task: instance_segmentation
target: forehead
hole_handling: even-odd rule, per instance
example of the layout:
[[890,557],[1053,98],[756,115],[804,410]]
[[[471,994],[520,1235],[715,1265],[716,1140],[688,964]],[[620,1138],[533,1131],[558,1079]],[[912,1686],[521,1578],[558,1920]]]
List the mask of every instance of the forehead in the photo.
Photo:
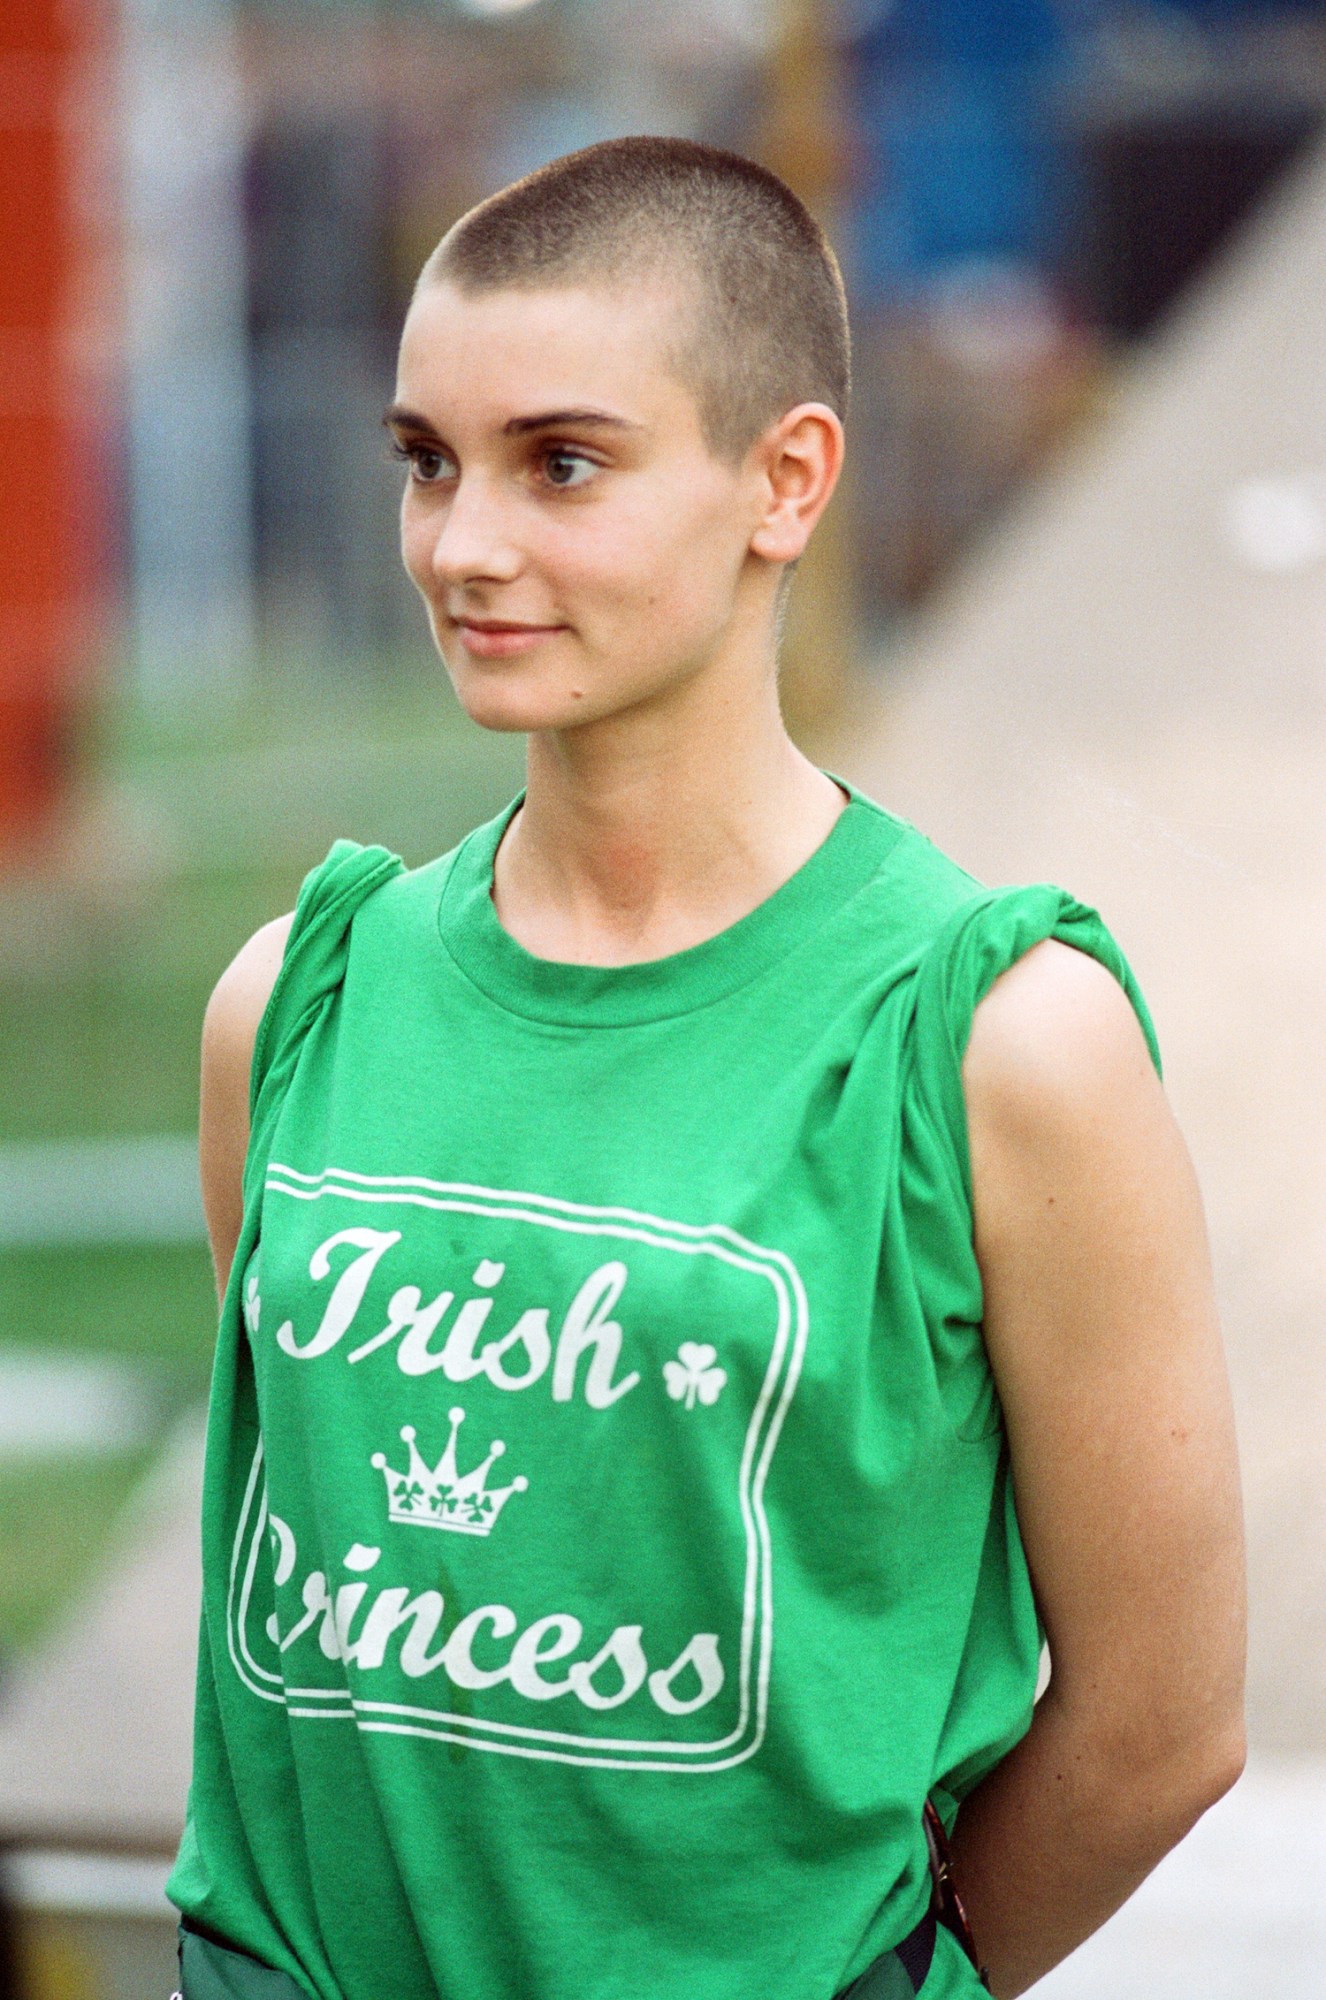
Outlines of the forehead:
[[643,280],[615,285],[580,285],[541,289],[515,287],[466,294],[446,281],[427,286],[413,301],[402,332],[397,373],[397,396],[428,415],[475,424],[497,423],[535,408],[606,407],[636,422],[651,423],[694,411],[693,398],[669,362],[683,335],[683,306],[675,290]]

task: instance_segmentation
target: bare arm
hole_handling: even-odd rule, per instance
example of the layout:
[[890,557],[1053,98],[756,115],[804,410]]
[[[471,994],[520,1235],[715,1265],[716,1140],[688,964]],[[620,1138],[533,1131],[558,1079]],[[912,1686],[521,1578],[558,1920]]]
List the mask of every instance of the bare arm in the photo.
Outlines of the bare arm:
[[1020,1525],[1052,1658],[1052,1680],[1025,1739],[963,1802],[954,1834],[955,1869],[979,1947],[1000,2000],[1022,1993],[1103,1922],[1242,1771],[1245,1613],[1241,1508],[1231,1405],[1213,1297],[1204,1221],[1193,1171],[1129,1003],[1110,973],[1086,955],[1051,939],[1004,973],[977,1009],[964,1067],[972,1163],[976,1246],[986,1294],[985,1335],[1007,1423]]
[[257,1030],[280,967],[293,913],[288,913],[261,927],[245,944],[218,980],[205,1010],[201,1052],[199,1150],[202,1197],[220,1303],[224,1292],[243,1220],[242,1176],[249,1135],[249,1077]]

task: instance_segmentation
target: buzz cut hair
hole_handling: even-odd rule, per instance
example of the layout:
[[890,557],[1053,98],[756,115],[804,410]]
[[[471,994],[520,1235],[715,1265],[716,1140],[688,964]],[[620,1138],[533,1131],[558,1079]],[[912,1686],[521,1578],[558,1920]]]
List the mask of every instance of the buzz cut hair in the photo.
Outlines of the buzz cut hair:
[[638,135],[606,140],[554,159],[477,204],[451,227],[426,261],[414,291],[445,282],[467,293],[669,281],[680,291],[679,317],[667,345],[667,365],[694,396],[702,435],[713,457],[737,465],[763,431],[800,402],[823,402],[845,422],[851,386],[850,334],[844,285],[836,256],[822,228],[791,189],[772,171],[734,152],[675,137]]

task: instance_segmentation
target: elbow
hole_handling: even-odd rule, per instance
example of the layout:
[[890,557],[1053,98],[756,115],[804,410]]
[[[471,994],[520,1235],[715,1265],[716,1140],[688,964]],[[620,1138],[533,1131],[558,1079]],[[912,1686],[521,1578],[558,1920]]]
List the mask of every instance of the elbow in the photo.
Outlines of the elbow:
[[1169,1699],[1134,1700],[1121,1715],[1116,1708],[1104,1717],[1096,1707],[1090,1718],[1064,1716],[1074,1741],[1074,1757],[1085,1788],[1107,1820],[1130,1828],[1156,1858],[1183,1838],[1203,1815],[1233,1788],[1244,1770],[1247,1752],[1241,1687],[1227,1689],[1219,1700],[1178,1705]]
[[1195,1717],[1200,1720],[1187,1739],[1187,1760],[1191,1773],[1194,1821],[1232,1789],[1246,1768],[1247,1752],[1244,1673],[1241,1656],[1211,1689],[1206,1699],[1194,1702]]
[[1198,1798],[1194,1820],[1215,1804],[1232,1789],[1244,1772],[1247,1758],[1246,1733],[1241,1713],[1222,1731],[1212,1736],[1205,1746],[1198,1767],[1201,1781],[1194,1787]]
[[1165,1829],[1167,1846],[1181,1840],[1199,1819],[1234,1787],[1245,1769],[1247,1750],[1242,1708],[1235,1714],[1171,1744],[1148,1765],[1143,1758],[1135,1769],[1145,1797],[1137,1802]]

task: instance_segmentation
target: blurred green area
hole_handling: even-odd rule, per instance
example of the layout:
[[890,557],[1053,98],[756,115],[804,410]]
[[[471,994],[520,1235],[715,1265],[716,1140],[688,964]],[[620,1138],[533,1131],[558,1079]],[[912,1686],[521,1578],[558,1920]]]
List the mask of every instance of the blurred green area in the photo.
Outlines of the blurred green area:
[[[413,867],[441,852],[510,799],[523,777],[523,738],[486,736],[461,714],[446,683],[385,661],[310,687],[268,676],[237,697],[155,715],[119,692],[93,717],[84,750],[79,866],[58,884],[0,880],[0,1141],[196,1132],[199,1035],[206,998],[222,969],[255,927],[292,907],[301,879],[339,835],[386,844]],[[41,1246],[0,1249],[0,1346],[110,1356],[132,1365],[148,1389],[160,1437],[206,1391],[216,1311],[209,1251],[197,1245]],[[0,1461],[0,1655],[32,1641],[93,1572],[113,1533],[119,1509],[153,1455],[137,1446],[95,1459],[29,1455]]]

